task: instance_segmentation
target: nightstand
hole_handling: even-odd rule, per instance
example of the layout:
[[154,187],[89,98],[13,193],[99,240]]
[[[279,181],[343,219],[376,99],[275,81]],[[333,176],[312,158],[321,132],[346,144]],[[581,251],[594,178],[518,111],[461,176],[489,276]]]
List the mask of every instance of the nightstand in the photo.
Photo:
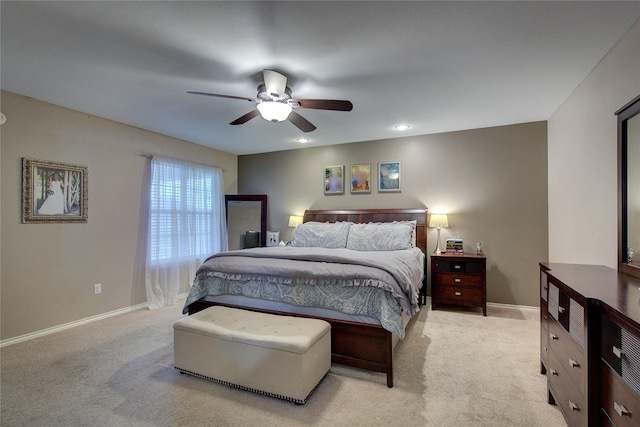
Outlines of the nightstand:
[[486,316],[486,257],[474,254],[442,254],[431,254],[431,279],[432,309],[436,309],[440,304],[478,307],[482,307],[483,315]]

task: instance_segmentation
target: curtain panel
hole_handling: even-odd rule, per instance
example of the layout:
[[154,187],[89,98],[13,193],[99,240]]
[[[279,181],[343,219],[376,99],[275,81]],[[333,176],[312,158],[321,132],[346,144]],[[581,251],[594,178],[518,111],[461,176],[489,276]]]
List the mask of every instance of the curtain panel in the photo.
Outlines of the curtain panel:
[[147,252],[145,278],[148,304],[150,309],[174,304],[180,294],[188,291],[195,276],[196,270],[203,261],[212,254],[226,250],[228,246],[222,172],[220,168],[161,157],[152,157],[150,164],[150,180],[148,196]]

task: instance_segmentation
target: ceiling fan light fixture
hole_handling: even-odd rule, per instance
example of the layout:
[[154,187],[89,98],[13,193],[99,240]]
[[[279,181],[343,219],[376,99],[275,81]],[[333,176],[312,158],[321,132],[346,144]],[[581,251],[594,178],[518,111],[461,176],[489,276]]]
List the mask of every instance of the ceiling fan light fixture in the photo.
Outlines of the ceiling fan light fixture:
[[276,101],[263,101],[258,104],[257,108],[261,115],[264,119],[273,122],[278,122],[287,120],[288,117],[292,110],[292,107],[285,103]]

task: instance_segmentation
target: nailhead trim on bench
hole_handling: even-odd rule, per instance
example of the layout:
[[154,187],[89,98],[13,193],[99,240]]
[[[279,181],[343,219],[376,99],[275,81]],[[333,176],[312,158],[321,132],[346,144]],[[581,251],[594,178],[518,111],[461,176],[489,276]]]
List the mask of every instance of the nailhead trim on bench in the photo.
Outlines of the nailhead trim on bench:
[[299,405],[304,405],[320,384],[326,376],[326,374],[310,392],[305,399],[302,400],[264,391],[255,389],[221,380],[176,367],[175,367],[179,372],[186,374],[209,380],[225,385],[235,388],[260,394],[293,402]]

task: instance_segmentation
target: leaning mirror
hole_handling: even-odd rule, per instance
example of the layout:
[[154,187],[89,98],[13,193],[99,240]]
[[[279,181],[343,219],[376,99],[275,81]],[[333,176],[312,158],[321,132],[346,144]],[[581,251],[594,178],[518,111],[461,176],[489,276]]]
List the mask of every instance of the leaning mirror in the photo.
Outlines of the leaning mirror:
[[229,250],[244,249],[249,247],[266,246],[267,201],[267,195],[225,195],[226,206],[227,226]]
[[619,271],[640,278],[640,95],[616,112],[618,119],[618,201],[619,220],[618,229],[618,249]]

